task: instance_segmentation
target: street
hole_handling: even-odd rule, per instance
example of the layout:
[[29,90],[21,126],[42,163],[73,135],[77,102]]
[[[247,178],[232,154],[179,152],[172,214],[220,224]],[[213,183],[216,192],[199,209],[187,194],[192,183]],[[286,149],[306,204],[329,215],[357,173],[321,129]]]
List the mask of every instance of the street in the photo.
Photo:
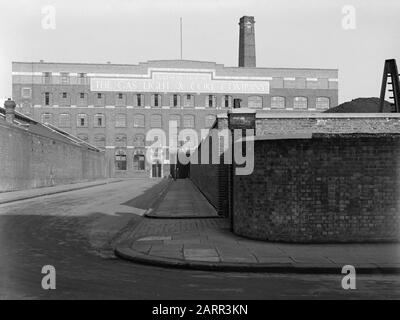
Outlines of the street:
[[[146,208],[151,205],[155,195],[162,190],[165,180],[133,179],[94,187],[0,205],[0,299],[201,299],[298,299],[315,298],[330,299],[334,298],[353,299],[359,298],[376,299],[398,299],[400,295],[400,280],[398,275],[357,275],[357,290],[344,290],[341,286],[342,275],[323,275],[209,272],[160,268],[141,265],[117,259],[113,253],[112,246],[127,225],[131,227],[140,221]],[[41,270],[44,265],[53,265],[56,270],[56,282],[57,286],[55,290],[43,290],[41,286],[42,277]]]

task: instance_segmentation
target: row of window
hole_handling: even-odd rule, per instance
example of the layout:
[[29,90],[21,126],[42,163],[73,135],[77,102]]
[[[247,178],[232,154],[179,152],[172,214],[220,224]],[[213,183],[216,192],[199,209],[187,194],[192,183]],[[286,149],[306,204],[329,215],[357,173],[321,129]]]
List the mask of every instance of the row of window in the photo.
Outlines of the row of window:
[[[67,113],[62,113],[58,115],[58,127],[63,128],[67,128],[71,127],[71,115]],[[89,115],[81,113],[76,116],[76,127],[89,127]],[[133,127],[142,128],[146,126],[146,120],[145,115],[139,114],[135,114],[133,118]],[[127,127],[127,114],[115,114],[115,127],[120,128]],[[98,128],[105,127],[106,123],[104,114],[95,114],[93,117],[93,126]],[[155,114],[150,116],[150,127],[155,128],[162,128],[162,115]],[[183,115],[183,128],[195,128],[195,115]],[[43,113],[41,116],[41,123],[53,123],[53,115],[50,113]],[[205,118],[205,127],[211,127],[215,120],[215,115],[207,115]],[[175,121],[178,127],[181,127],[181,115],[169,115],[169,121]]]
[[[195,107],[195,100],[194,95],[190,94],[181,95],[175,94],[171,94],[169,101],[169,106],[174,107]],[[163,107],[161,94],[152,94],[150,104],[153,107]],[[144,94],[135,94],[134,102],[135,106],[140,107],[145,106],[145,98]],[[212,108],[216,106],[217,97],[213,95],[208,95],[205,99],[205,106]],[[95,93],[94,105],[105,105],[105,95],[102,93]],[[78,96],[77,105],[87,105],[88,93],[82,92]],[[126,105],[126,95],[122,93],[117,93],[115,105]],[[43,104],[47,106],[52,105],[52,93],[48,92],[44,92],[43,97]],[[223,98],[223,105],[226,109],[232,107],[233,101],[232,96],[226,95]],[[60,93],[61,104],[71,104],[67,100],[70,98],[70,94],[66,92]],[[31,88],[23,88],[22,95],[23,98],[29,98],[31,93],[23,90]]]
[[[194,95],[190,94],[181,95],[175,94],[170,95],[169,104],[170,107],[195,107],[195,102]],[[285,97],[281,96],[271,96],[271,108],[276,109],[283,109],[287,106]],[[306,97],[299,96],[293,98],[293,108],[298,109],[308,109],[308,98]],[[263,98],[260,96],[250,96],[248,99],[248,107],[253,108],[263,108]],[[330,106],[330,99],[327,97],[316,97],[316,109],[328,109]],[[214,95],[209,95],[205,97],[205,107],[214,108],[217,106],[217,97]],[[162,107],[162,98],[161,94],[152,94],[150,104],[153,107]],[[142,107],[145,106],[145,99],[144,94],[135,94],[134,105],[138,107]],[[222,101],[222,107],[229,108],[233,107],[233,97],[225,94]],[[88,93],[81,92],[79,94],[77,104],[83,106],[88,104]],[[126,95],[122,93],[116,93],[116,105],[121,106],[126,105]],[[94,105],[105,105],[105,97],[103,93],[95,93],[95,98]],[[43,102],[46,107],[52,105],[52,93],[46,91],[43,95]],[[61,104],[70,105],[69,97],[70,93],[65,92],[60,93]],[[31,95],[23,90],[31,88],[22,88],[22,95],[25,99]]]
[[[50,72],[43,72],[42,75],[42,80],[43,84],[51,84],[53,83],[52,78],[52,73]],[[60,75],[60,80],[61,84],[69,84],[70,82],[70,76],[68,72],[61,72]],[[87,84],[87,74],[85,73],[78,73],[77,77],[78,79],[78,83],[81,84]]]

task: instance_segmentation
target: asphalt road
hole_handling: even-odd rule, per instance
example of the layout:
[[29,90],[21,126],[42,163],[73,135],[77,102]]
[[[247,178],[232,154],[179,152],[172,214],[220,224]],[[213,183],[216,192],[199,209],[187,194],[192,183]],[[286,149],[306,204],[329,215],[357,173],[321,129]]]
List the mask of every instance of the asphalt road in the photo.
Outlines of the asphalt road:
[[[140,220],[145,208],[154,200],[154,194],[161,191],[164,182],[145,179],[141,180],[131,180],[50,196],[0,205],[0,299],[197,299],[295,299],[318,298],[326,299],[339,298],[349,299],[364,298],[371,299],[400,298],[400,280],[398,275],[357,275],[357,290],[342,290],[341,285],[342,275],[319,275],[228,273],[166,269],[140,265],[117,259],[112,252],[112,244],[123,227],[135,225]],[[56,269],[56,290],[43,290],[41,286],[42,275],[41,270],[44,265],[53,265]]]

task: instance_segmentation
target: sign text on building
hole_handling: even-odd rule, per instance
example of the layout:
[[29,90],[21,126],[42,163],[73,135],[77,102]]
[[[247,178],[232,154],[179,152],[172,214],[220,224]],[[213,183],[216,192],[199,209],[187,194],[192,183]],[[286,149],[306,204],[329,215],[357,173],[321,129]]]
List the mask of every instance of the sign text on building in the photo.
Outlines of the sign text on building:
[[123,79],[119,78],[91,78],[90,85],[91,91],[108,91],[131,92],[170,92],[185,93],[189,92],[202,93],[215,93],[238,94],[269,94],[269,81],[262,80],[222,79],[213,79],[210,73],[191,73],[153,72],[151,78],[127,78]]

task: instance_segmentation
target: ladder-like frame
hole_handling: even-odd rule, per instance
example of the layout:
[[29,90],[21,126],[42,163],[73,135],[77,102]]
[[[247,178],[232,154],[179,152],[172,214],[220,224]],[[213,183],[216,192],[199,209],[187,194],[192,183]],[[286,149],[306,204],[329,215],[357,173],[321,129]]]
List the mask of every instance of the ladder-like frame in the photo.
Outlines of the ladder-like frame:
[[[386,86],[391,84],[392,89],[387,90],[393,93],[393,96],[388,98],[393,99],[394,103],[390,103],[394,107],[392,112],[400,113],[400,96],[399,75],[398,70],[395,59],[389,59],[385,61],[382,81],[380,99],[380,112],[383,112],[384,102],[385,102]],[[387,82],[389,77],[391,82]]]

